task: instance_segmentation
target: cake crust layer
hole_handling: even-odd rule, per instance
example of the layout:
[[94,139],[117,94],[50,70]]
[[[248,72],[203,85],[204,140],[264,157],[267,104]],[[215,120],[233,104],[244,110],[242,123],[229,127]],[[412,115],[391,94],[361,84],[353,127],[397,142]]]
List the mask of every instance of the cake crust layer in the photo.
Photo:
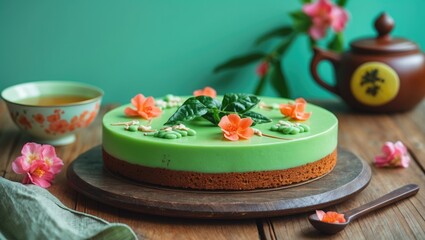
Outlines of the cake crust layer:
[[337,153],[336,148],[332,153],[314,162],[300,166],[282,170],[247,172],[221,173],[207,173],[184,171],[178,171],[161,168],[155,168],[132,164],[114,157],[103,150],[103,157],[105,166],[109,171],[134,180],[169,187],[186,188],[208,190],[248,190],[280,187],[302,182],[322,176],[331,171],[335,167],[337,160]]

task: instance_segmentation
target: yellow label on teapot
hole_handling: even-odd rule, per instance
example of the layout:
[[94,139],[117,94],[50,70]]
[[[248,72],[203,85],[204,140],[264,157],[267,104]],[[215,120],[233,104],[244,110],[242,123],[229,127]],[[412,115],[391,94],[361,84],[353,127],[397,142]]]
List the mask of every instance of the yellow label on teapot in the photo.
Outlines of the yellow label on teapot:
[[351,79],[351,89],[352,93],[357,100],[365,105],[378,106],[382,105],[389,102],[396,97],[399,91],[400,85],[400,81],[398,76],[394,69],[387,65],[383,63],[379,62],[368,62],[359,66],[354,72]]

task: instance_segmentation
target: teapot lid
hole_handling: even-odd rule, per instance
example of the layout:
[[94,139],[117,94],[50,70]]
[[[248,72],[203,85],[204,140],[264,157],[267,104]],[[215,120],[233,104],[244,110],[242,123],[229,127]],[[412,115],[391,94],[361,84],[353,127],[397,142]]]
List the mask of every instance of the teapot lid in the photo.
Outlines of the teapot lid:
[[387,13],[382,13],[376,20],[374,24],[375,29],[379,35],[375,38],[368,38],[362,39],[355,41],[350,44],[353,51],[361,53],[381,53],[379,54],[388,53],[399,53],[413,51],[419,51],[418,46],[414,43],[408,40],[401,38],[391,38],[390,33],[394,27],[394,21]]

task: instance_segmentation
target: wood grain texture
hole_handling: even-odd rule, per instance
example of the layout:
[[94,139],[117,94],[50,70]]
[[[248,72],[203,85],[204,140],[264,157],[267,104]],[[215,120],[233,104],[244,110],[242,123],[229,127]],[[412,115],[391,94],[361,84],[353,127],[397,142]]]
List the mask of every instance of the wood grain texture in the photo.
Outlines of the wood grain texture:
[[[355,221],[341,233],[331,237],[321,234],[309,225],[307,217],[311,212],[281,217],[263,218],[252,220],[199,220],[165,217],[157,217],[120,209],[95,201],[73,190],[66,184],[65,171],[71,162],[80,154],[101,143],[101,134],[100,121],[103,114],[115,106],[109,105],[103,106],[101,113],[92,126],[78,134],[78,141],[68,146],[57,148],[58,155],[65,161],[64,171],[57,176],[53,185],[48,189],[66,205],[71,208],[101,217],[108,221],[125,223],[132,227],[140,239],[425,239],[425,165],[425,100],[420,105],[410,112],[390,115],[371,115],[352,112],[341,103],[318,103],[336,114],[339,120],[339,146],[349,150],[363,159],[372,167],[372,178],[370,184],[360,193],[339,204],[324,209],[328,210],[345,211],[366,203],[405,184],[412,183],[418,184],[422,188],[415,196],[391,206],[386,207]],[[4,103],[0,101],[0,175],[14,181],[20,181],[23,177],[11,172],[11,162],[18,156],[23,145],[30,140],[27,136],[22,135],[18,129],[12,122],[8,114]],[[400,140],[404,142],[413,157],[413,161],[407,169],[376,169],[372,164],[374,156],[380,154],[380,147],[386,141],[395,141]]]
[[[424,165],[425,157],[423,146],[425,142],[424,135],[425,105],[423,101],[417,108],[409,112],[390,115],[385,114],[377,115],[364,114],[342,110],[336,112],[339,122],[339,146],[351,150],[369,163],[372,169],[372,179],[369,185],[364,191],[345,202],[326,209],[341,212],[354,208],[373,200],[405,184],[414,183],[419,185],[422,189],[413,197],[380,210],[357,220],[343,231],[332,237],[334,239],[425,239],[424,203],[425,195],[424,191],[425,183]],[[323,235],[314,230],[306,221],[308,214],[300,215],[293,219],[279,218],[273,218],[274,234],[277,239],[299,239],[318,238],[329,239],[329,236]],[[398,169],[377,168],[373,166],[373,158],[381,153],[380,147],[387,141],[396,141],[401,140],[409,149],[413,160],[408,169]],[[297,226],[287,227],[292,224],[300,224]],[[332,105],[327,108],[332,110]]]
[[362,160],[358,158],[353,154],[342,149],[338,149],[338,159],[336,167],[330,173],[323,177],[303,184],[296,184],[291,187],[286,187],[246,191],[206,191],[179,189],[139,183],[124,178],[107,171],[102,161],[102,147],[98,146],[80,155],[68,168],[67,175],[69,184],[79,192],[96,200],[110,205],[138,212],[164,216],[216,219],[237,219],[261,217],[281,216],[304,212],[332,205],[345,200],[365,188],[370,181],[371,173],[370,167]]

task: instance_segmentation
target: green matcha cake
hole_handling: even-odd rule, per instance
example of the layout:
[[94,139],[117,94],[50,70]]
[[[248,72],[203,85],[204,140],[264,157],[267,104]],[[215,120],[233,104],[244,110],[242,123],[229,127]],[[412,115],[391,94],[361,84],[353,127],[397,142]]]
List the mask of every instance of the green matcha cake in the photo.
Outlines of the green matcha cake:
[[[148,104],[143,102],[146,114],[135,111],[130,104],[119,107],[107,113],[103,119],[103,158],[105,167],[112,172],[134,180],[162,186],[206,190],[247,190],[279,187],[303,182],[320,177],[330,172],[336,164],[336,157],[338,122],[336,117],[330,112],[313,104],[305,103],[300,110],[308,114],[308,119],[298,119],[283,114],[282,106],[295,106],[294,100],[264,97],[240,94],[231,96],[227,95],[215,98],[184,97],[180,98],[167,96],[166,100],[156,99],[156,106],[162,108],[161,110],[149,108]],[[240,138],[236,140],[226,136],[226,125],[216,123],[229,113],[230,104],[242,119],[246,118],[255,119],[250,131],[242,128]],[[255,104],[246,106],[246,100],[256,100]],[[132,104],[137,105],[134,98]],[[236,103],[228,103],[234,100]],[[250,134],[249,138],[244,136]]]

